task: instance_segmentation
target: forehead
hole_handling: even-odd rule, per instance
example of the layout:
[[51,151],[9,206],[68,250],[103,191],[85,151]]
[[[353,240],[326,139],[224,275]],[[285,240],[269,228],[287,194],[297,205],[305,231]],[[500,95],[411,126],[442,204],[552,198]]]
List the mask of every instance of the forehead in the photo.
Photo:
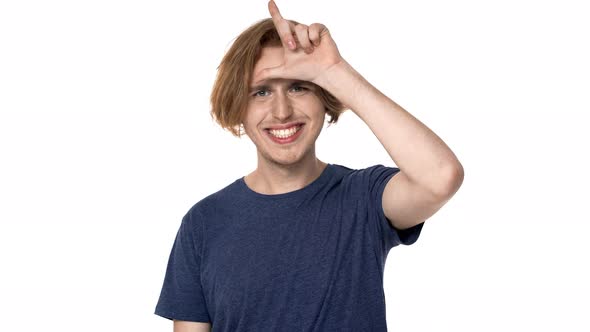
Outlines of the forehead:
[[266,67],[277,66],[281,64],[283,56],[283,47],[262,47],[259,58],[255,64],[255,68],[261,69]]

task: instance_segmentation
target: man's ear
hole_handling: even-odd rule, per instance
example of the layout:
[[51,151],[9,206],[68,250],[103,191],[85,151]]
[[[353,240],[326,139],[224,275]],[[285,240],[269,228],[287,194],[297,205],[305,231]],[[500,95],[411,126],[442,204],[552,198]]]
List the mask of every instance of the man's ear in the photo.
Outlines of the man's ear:
[[238,130],[240,134],[240,136],[245,135],[247,136],[243,123],[240,123],[239,126]]

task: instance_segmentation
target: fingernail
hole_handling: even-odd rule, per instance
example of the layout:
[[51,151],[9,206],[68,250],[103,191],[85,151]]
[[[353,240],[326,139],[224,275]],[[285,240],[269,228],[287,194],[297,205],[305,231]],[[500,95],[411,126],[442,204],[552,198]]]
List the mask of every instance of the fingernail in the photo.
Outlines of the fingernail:
[[292,50],[296,48],[295,43],[291,40],[289,40],[288,43],[289,46]]

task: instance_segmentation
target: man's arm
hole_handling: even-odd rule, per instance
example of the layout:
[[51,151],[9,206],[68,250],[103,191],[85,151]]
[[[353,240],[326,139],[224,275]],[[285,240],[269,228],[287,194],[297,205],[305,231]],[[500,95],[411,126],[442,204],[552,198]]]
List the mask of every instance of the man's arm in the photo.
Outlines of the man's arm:
[[[265,68],[254,74],[256,84],[272,78],[294,78],[313,82],[326,90],[349,108],[366,123],[403,173],[394,176],[384,193],[387,198],[382,205],[394,227],[405,228],[414,224],[425,215],[425,211],[435,212],[459,188],[463,180],[463,168],[454,154],[449,148],[435,133],[364,79],[350,64],[342,58],[328,29],[324,25],[316,23],[307,26],[287,21],[281,15],[275,3],[271,0],[268,5],[269,11],[285,48],[283,63],[275,67]],[[294,40],[299,40],[301,47],[310,49],[310,53],[299,51]],[[293,41],[293,48],[286,46]],[[409,201],[406,197],[413,197],[414,201]]]
[[440,209],[461,186],[464,174],[462,166],[450,148],[430,129],[404,109],[373,86],[348,63],[343,60],[329,68],[319,77],[316,83],[327,90],[347,106],[368,125],[400,170],[400,174],[394,175],[386,186],[382,203],[385,214],[395,228],[402,229],[409,228],[423,221]]
[[400,170],[387,183],[382,196],[382,205],[384,213],[392,226],[399,230],[410,228],[426,220],[437,212],[440,208],[446,204],[453,194],[437,195],[426,189],[414,183],[408,178],[404,172]]
[[210,332],[211,330],[211,324],[209,323],[198,322],[186,321],[174,320],[173,323],[173,332]]

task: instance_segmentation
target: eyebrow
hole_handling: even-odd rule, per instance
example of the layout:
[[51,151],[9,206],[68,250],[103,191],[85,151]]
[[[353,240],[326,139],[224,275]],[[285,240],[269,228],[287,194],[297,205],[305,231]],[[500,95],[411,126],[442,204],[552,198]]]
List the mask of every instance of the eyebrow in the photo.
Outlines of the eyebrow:
[[294,79],[269,79],[263,81],[259,84],[250,87],[248,91],[252,92],[265,89],[269,89],[270,86],[268,84],[273,81],[287,81],[289,85],[300,84],[311,85],[311,83],[307,81]]

